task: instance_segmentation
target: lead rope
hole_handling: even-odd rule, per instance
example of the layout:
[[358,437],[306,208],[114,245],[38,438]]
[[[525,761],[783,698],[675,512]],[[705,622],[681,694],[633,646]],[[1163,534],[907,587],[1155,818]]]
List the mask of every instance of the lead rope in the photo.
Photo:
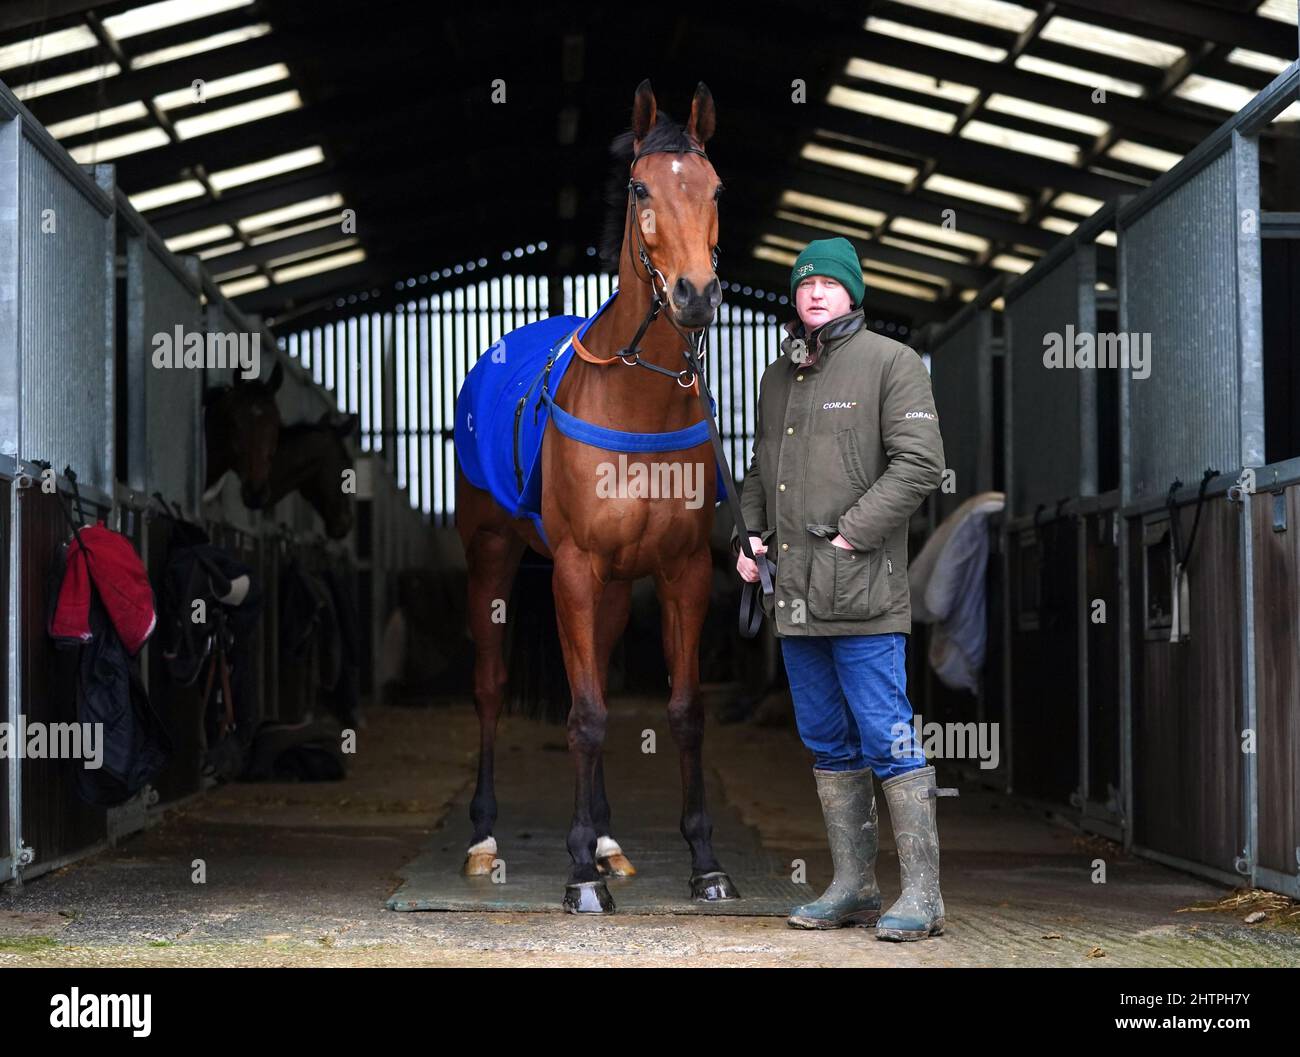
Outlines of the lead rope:
[[1190,633],[1189,623],[1190,597],[1189,582],[1187,569],[1194,545],[1208,483],[1219,473],[1208,467],[1203,473],[1199,488],[1191,533],[1184,549],[1181,530],[1181,519],[1175,503],[1175,494],[1182,485],[1181,479],[1174,479],[1167,494],[1166,504],[1169,514],[1171,542],[1175,562],[1172,592],[1170,643],[1177,643],[1187,638]]

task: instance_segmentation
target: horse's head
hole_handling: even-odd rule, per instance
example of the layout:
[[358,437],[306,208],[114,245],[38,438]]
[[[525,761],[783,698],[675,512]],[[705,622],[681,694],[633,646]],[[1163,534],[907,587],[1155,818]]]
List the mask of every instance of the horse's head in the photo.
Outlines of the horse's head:
[[[624,235],[637,273],[652,280],[679,326],[693,330],[710,324],[723,297],[715,266],[718,234],[718,198],[723,186],[703,150],[717,123],[712,95],[702,81],[695,90],[688,123],[684,128],[659,110],[648,79],[639,85],[634,100],[631,135],[632,161],[630,168],[628,222]],[[639,252],[642,247],[650,263],[648,270]]]
[[246,381],[236,369],[231,387],[208,391],[206,398],[205,434],[208,452],[208,484],[213,485],[227,470],[234,470],[241,480],[241,493],[244,503],[251,508],[258,508],[264,503],[272,464],[279,438],[282,420],[274,397],[283,379],[282,365],[278,362],[266,382],[260,380]]
[[353,526],[354,514],[352,494],[344,490],[344,472],[353,466],[353,458],[345,441],[356,429],[360,417],[354,414],[338,419],[330,412],[325,412],[317,422],[287,426],[283,431],[267,489],[266,505],[273,505],[290,492],[296,489],[322,518],[328,537],[337,539],[348,535]]

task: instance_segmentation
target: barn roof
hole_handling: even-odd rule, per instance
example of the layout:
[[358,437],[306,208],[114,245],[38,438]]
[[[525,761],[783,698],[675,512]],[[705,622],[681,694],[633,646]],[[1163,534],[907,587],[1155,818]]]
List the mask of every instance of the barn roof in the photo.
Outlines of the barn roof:
[[[779,299],[794,255],[811,238],[846,233],[859,243],[876,312],[913,323],[944,318],[994,277],[1023,271],[1104,200],[1140,189],[1176,162],[1297,56],[1296,0],[1016,0],[883,0],[814,8],[755,0],[741,20],[725,10],[483,2],[446,8],[408,0],[165,0],[157,3],[12,0],[0,9],[0,76],[80,162],[114,161],[119,184],[176,251],[198,254],[241,308],[286,321],[336,309],[353,299],[518,265],[518,257],[539,253],[549,271],[594,266],[610,139],[628,124],[634,86],[649,75],[663,107],[682,115],[697,81],[709,83],[720,115],[710,154],[728,188],[723,207],[721,272],[731,282]],[[1290,108],[1262,153],[1294,148],[1297,107]]]

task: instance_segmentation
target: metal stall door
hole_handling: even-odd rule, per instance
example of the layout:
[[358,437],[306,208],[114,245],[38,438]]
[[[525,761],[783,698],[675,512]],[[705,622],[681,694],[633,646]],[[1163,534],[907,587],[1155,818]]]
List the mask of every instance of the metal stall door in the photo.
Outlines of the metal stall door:
[[[13,581],[12,570],[18,558],[12,531],[14,520],[11,504],[13,496],[12,478],[0,472],[0,628],[5,629],[5,638],[0,647],[0,690],[3,694],[4,705],[0,710],[0,720],[9,724],[9,729],[13,731],[18,715],[16,686],[10,681],[15,672],[13,651],[16,647],[16,629],[10,618],[13,611],[10,592]],[[0,758],[0,886],[16,875],[18,820],[15,813],[19,801],[17,795],[19,761],[7,754]]]
[[[1140,853],[1231,883],[1253,876],[1256,857],[1256,754],[1243,751],[1243,733],[1256,730],[1251,504],[1221,498],[1243,467],[1262,464],[1263,412],[1260,337],[1258,227],[1239,220],[1259,210],[1257,142],[1230,130],[1219,133],[1119,213],[1120,328],[1132,342],[1150,342],[1149,373],[1121,371],[1121,497],[1130,525],[1121,535],[1126,569],[1121,690],[1126,697],[1124,765],[1132,844]],[[1172,523],[1164,501],[1175,478],[1183,483],[1174,500],[1184,542],[1191,530],[1198,486],[1206,469],[1214,469],[1188,574],[1189,601],[1173,619]]]
[[1300,586],[1300,482],[1277,482],[1261,473],[1258,491],[1251,500],[1254,537],[1255,620],[1258,664],[1258,838],[1257,875],[1260,885],[1300,898],[1300,616],[1296,604]]
[[1087,780],[1087,644],[1079,498],[1097,493],[1096,376],[1093,368],[1075,364],[1076,351],[1096,338],[1096,249],[1090,240],[1100,220],[1089,221],[1006,291],[1005,424],[1007,606],[1010,666],[1007,682],[1014,791],[1080,809],[1089,799]]
[[[41,473],[31,460],[46,460],[57,472],[70,465],[81,483],[89,517],[108,515],[114,481],[114,209],[111,166],[97,166],[91,177],[0,87],[0,284],[13,295],[0,301],[0,454],[13,478]],[[9,720],[66,724],[79,720],[71,677],[76,668],[55,650],[46,632],[46,573],[68,529],[57,497],[25,477],[28,487],[12,488],[7,538],[9,557],[6,669]],[[15,876],[44,872],[99,843],[106,834],[106,812],[77,797],[75,768],[86,763],[74,750],[57,758],[26,759],[8,767],[5,786],[6,853]]]

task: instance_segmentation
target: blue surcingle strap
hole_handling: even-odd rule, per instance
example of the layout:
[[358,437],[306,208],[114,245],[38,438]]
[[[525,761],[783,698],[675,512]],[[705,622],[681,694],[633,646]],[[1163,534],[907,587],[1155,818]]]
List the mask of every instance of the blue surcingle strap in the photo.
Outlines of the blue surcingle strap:
[[[685,450],[710,441],[709,420],[702,420],[681,430],[657,433],[639,433],[618,430],[593,424],[567,413],[556,403],[548,390],[544,387],[541,394],[549,409],[552,422],[563,435],[589,445],[611,451],[634,453],[663,452]],[[716,405],[710,400],[711,408]]]

